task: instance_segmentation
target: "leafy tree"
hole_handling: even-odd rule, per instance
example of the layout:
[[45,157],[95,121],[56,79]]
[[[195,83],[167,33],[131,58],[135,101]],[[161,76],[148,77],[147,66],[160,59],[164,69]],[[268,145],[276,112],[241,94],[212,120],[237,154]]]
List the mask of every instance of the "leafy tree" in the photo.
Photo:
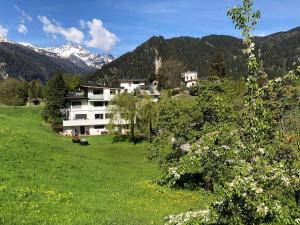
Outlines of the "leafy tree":
[[140,133],[141,133],[146,136],[149,141],[151,141],[157,127],[158,123],[158,108],[157,103],[153,102],[151,98],[152,97],[146,96],[141,100],[139,108],[139,125]]
[[64,74],[63,77],[65,84],[67,93],[68,92],[74,92],[76,88],[80,85],[81,80],[81,76],[76,74]]
[[44,91],[46,102],[45,107],[43,113],[44,120],[50,123],[54,131],[58,132],[62,131],[62,114],[61,110],[63,109],[65,105],[65,101],[64,99],[66,91],[62,73],[58,72],[58,73],[54,74],[51,78],[47,83],[45,89],[45,93]]
[[123,93],[118,95],[112,100],[110,110],[111,115],[110,122],[110,129],[114,131],[114,129],[117,127],[120,135],[121,132],[122,134],[122,130],[126,129],[128,123],[129,133],[129,138],[131,141],[135,141],[136,136],[137,128],[136,124],[139,110],[138,106],[139,106],[140,99],[136,96],[131,95],[133,94],[127,93]]
[[38,80],[31,80],[33,81],[29,82],[28,93],[29,98],[35,99],[37,98],[41,98],[42,96],[42,85],[40,81]]
[[211,65],[210,66],[209,73],[209,77],[217,77],[224,78],[226,75],[226,70],[225,65],[224,54],[220,51],[218,51],[216,56]]
[[183,63],[180,62],[175,60],[167,60],[163,62],[161,67],[158,72],[157,76],[160,86],[166,89],[171,89],[178,88],[181,86],[182,78],[182,73],[183,73],[185,69]]
[[8,79],[0,81],[0,102],[3,104],[7,105],[20,106],[24,105],[27,100],[28,94],[28,86],[26,82],[25,81],[21,81],[13,78],[8,78]]
[[243,4],[230,9],[228,13],[237,28],[242,30],[245,47],[244,53],[248,59],[247,63],[249,74],[246,85],[244,109],[242,113],[244,119],[237,125],[225,129],[225,127],[208,133],[199,141],[195,143],[195,148],[182,158],[176,166],[169,170],[169,179],[178,180],[186,173],[199,168],[207,174],[208,178],[214,178],[215,192],[219,200],[212,204],[210,210],[192,212],[188,212],[187,215],[196,215],[186,219],[186,215],[176,216],[171,216],[168,224],[180,224],[188,222],[194,222],[198,224],[231,224],[235,225],[252,224],[300,224],[298,205],[299,199],[300,174],[299,169],[299,144],[289,141],[292,139],[296,140],[292,132],[285,130],[288,123],[286,119],[295,111],[294,105],[300,105],[286,90],[291,88],[291,83],[298,79],[300,68],[290,72],[282,78],[261,82],[259,80],[260,73],[259,66],[255,57],[251,33],[260,16],[260,12],[253,10],[253,0],[243,0]]
[[186,153],[182,148],[182,144],[183,145],[196,140],[199,136],[199,131],[198,127],[201,122],[197,108],[196,101],[187,101],[175,99],[168,97],[161,100],[158,104],[157,134],[154,139],[152,144],[149,148],[147,152],[147,159],[158,159],[160,166],[167,169],[171,165]]
[[149,96],[139,96],[137,93],[133,94],[123,93],[116,96],[113,100],[110,107],[111,118],[110,121],[110,130],[114,132],[118,128],[118,135],[128,128],[129,128],[129,138],[131,141],[135,141],[139,138],[146,138],[151,141],[152,137],[155,133],[156,127],[158,122],[157,107],[157,103],[153,102]]

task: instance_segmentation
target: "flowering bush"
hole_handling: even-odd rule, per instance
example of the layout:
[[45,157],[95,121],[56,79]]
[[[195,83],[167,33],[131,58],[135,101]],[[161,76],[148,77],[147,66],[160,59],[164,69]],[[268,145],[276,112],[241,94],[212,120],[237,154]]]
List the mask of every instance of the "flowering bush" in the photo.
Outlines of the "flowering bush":
[[260,17],[260,11],[253,11],[253,0],[243,0],[243,5],[235,7],[229,10],[228,14],[233,20],[235,27],[242,30],[245,48],[244,53],[248,58],[247,62],[249,73],[246,84],[247,92],[245,96],[245,101],[242,122],[237,127],[232,126],[224,127],[215,131],[211,131],[194,144],[194,149],[186,155],[180,159],[178,166],[169,172],[170,180],[179,179],[185,172],[198,171],[203,173],[207,182],[214,186],[213,189],[219,198],[206,213],[188,213],[169,217],[167,224],[193,224],[196,219],[195,224],[226,224],[230,225],[257,224],[300,224],[299,198],[300,180],[299,140],[295,131],[286,129],[289,125],[288,114],[299,107],[299,98],[288,92],[287,85],[298,79],[300,68],[294,71],[289,72],[286,76],[272,80],[261,82],[259,77],[261,73],[254,52],[255,46],[251,39],[251,33]]

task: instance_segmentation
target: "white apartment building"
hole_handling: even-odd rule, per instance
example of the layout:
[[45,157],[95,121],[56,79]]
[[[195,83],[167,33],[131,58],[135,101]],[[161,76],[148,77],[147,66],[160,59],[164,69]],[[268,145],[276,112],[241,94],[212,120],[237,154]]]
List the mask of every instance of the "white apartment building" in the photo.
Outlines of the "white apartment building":
[[189,88],[197,84],[198,78],[198,76],[197,72],[193,71],[188,71],[182,74],[183,83],[186,85],[186,88]]
[[[117,94],[125,92],[130,93],[134,92],[135,89],[138,89],[141,95],[149,95],[156,102],[159,100],[160,94],[157,90],[157,82],[155,82],[147,89],[145,84],[146,80],[137,79],[133,80],[119,80],[120,86],[116,87],[110,87],[94,85],[94,86],[80,85],[75,92],[70,93],[65,97],[66,103],[66,107],[63,111],[64,118],[63,123],[63,134],[67,136],[74,135],[75,132],[81,135],[97,135],[106,134],[108,131],[108,125],[110,121],[109,103]],[[124,124],[127,122],[120,118],[120,123]]]
[[63,134],[68,136],[73,135],[75,131],[82,135],[100,135],[108,132],[107,126],[110,120],[110,115],[108,109],[108,105],[115,95],[121,92],[122,88],[118,87],[114,88],[110,87],[94,86],[86,86],[82,85],[78,87],[77,92],[69,93],[66,97],[67,105],[64,111],[63,130]]

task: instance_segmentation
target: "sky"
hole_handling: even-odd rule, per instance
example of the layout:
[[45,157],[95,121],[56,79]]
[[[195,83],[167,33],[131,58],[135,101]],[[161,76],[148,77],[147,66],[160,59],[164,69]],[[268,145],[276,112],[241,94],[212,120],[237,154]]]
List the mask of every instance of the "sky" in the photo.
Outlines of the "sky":
[[[239,31],[235,30],[231,21],[226,15],[227,9],[241,2],[241,0],[0,0],[0,35],[4,36],[13,41],[30,43],[40,47],[47,47],[58,46],[70,42],[79,44],[94,52],[101,53],[110,53],[116,57],[133,50],[151,37],[161,35],[167,38],[182,36],[202,37],[206,35],[215,34],[231,35],[239,37]],[[255,6],[262,11],[262,17],[254,33],[258,36],[264,36],[276,32],[285,31],[300,25],[300,0],[256,0]]]

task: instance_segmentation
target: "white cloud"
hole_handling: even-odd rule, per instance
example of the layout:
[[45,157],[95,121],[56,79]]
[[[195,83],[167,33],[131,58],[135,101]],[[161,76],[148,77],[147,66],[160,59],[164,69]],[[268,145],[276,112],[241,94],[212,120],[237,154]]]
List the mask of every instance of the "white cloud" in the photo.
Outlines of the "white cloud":
[[18,32],[24,34],[26,34],[28,32],[27,28],[24,24],[20,24],[18,27]]
[[0,24],[0,36],[6,37],[8,33],[8,29],[4,27]]
[[91,39],[85,42],[86,46],[100,49],[106,51],[110,51],[115,45],[119,40],[115,34],[110,32],[105,27],[104,29],[103,24],[101,20],[97,19],[93,19],[92,21],[87,21],[86,24],[89,29],[89,33],[91,37]]
[[86,21],[82,20],[79,20],[80,27],[83,29],[85,29],[87,24],[86,25]]
[[56,23],[51,21],[45,16],[38,16],[38,18],[41,22],[43,24],[43,28],[44,32],[51,34],[59,34],[63,36],[67,41],[70,41],[79,44],[83,42],[85,36],[84,33],[77,29],[73,27],[67,28],[65,28],[61,26]]
[[17,29],[18,29],[18,32],[22,34],[26,34],[28,31],[28,30],[25,24],[28,22],[32,22],[32,17],[28,15],[25,11],[21,9],[17,6],[15,4],[15,8],[19,13],[19,19],[20,23]]
[[16,5],[14,6],[16,9],[20,14],[19,18],[20,22],[21,23],[23,24],[27,22],[32,22],[32,17],[28,15],[25,11],[21,9],[17,6]]

